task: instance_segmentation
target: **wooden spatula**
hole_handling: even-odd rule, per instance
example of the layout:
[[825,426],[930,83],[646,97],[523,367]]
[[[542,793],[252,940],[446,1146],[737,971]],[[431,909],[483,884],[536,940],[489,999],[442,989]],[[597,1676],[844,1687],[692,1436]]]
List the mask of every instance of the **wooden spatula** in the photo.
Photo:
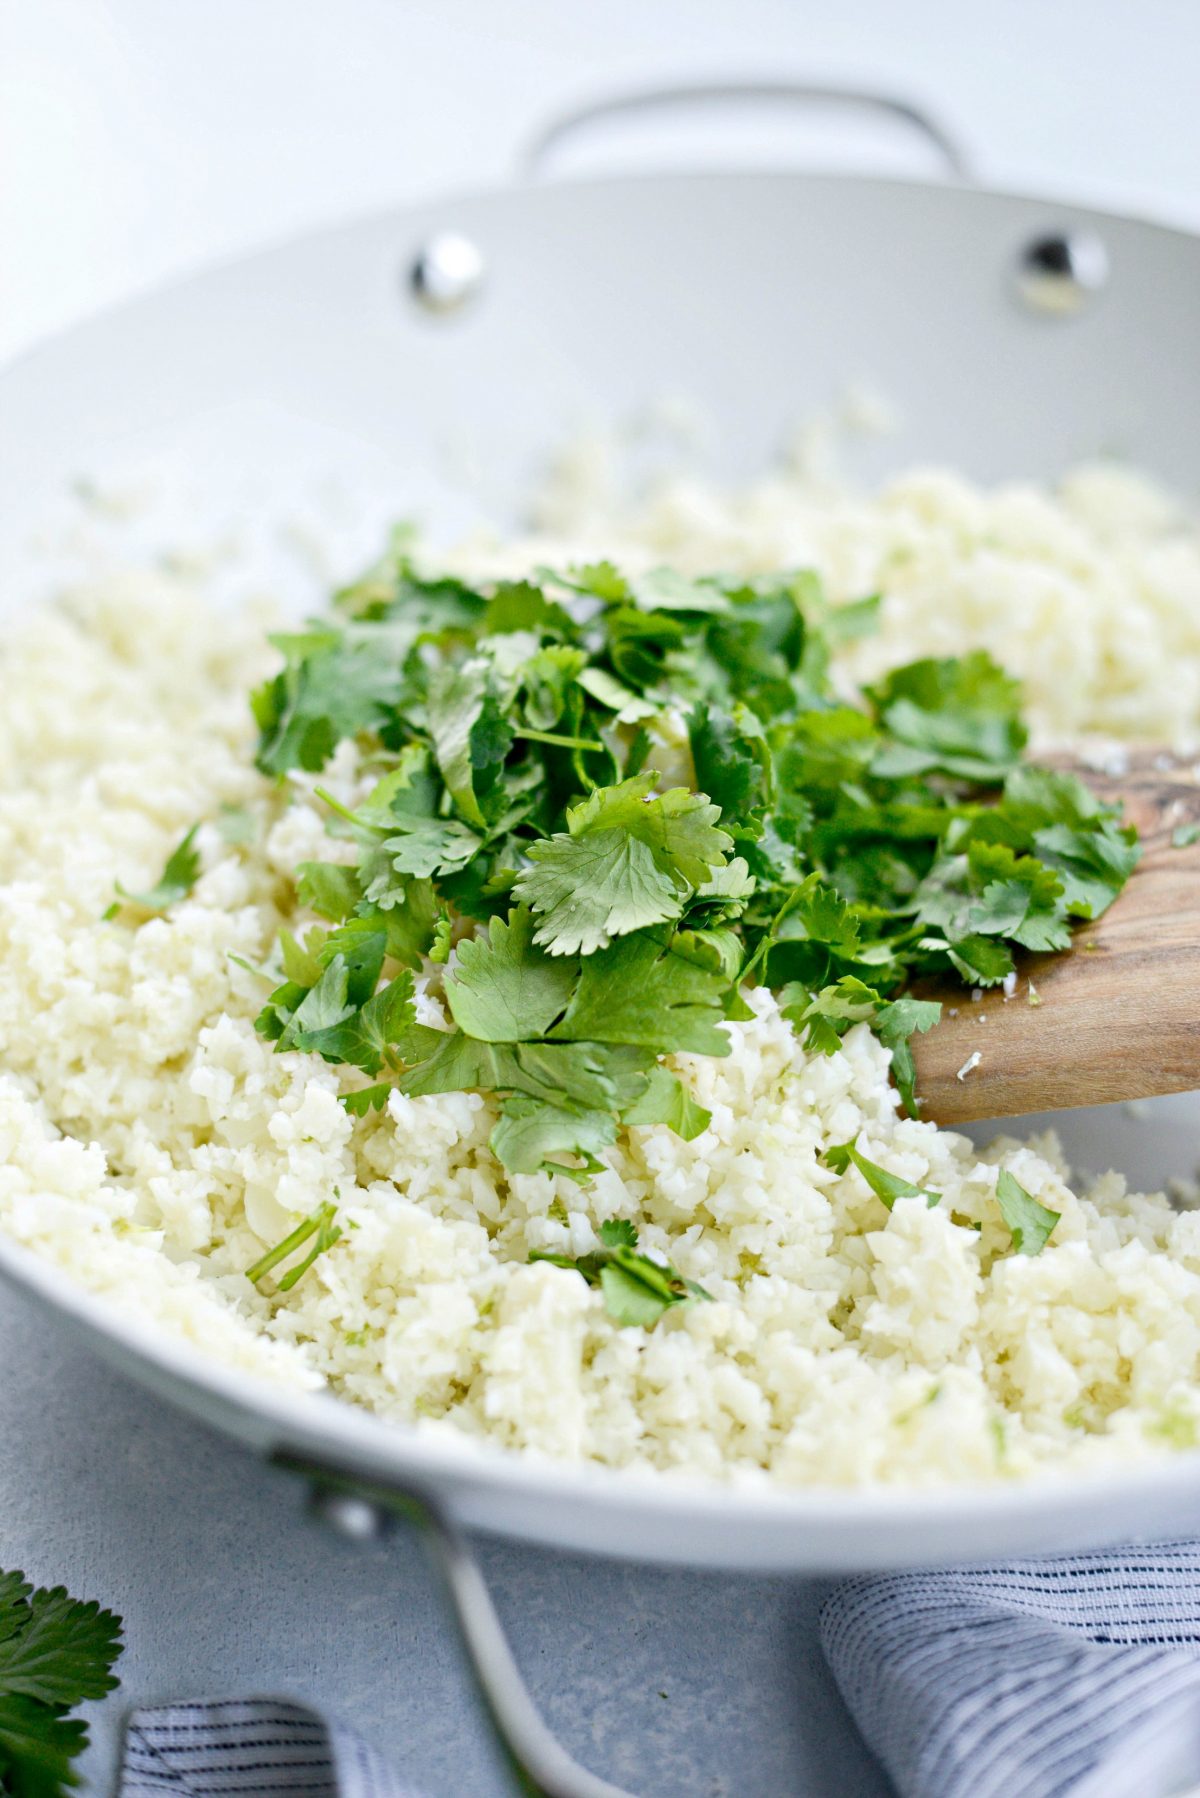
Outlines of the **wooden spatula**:
[[1016,990],[1008,1000],[992,988],[976,1001],[962,985],[922,994],[943,1000],[942,1022],[913,1043],[922,1116],[946,1124],[1122,1101],[1200,1088],[1200,842],[1177,848],[1172,839],[1180,828],[1200,821],[1200,768],[1152,750],[1130,754],[1128,772],[1112,778],[1075,763],[1069,764],[1106,802],[1121,800],[1142,841],[1142,859],[1123,892],[1103,916],[1075,932],[1072,949],[1059,955],[1027,955],[1018,965]]

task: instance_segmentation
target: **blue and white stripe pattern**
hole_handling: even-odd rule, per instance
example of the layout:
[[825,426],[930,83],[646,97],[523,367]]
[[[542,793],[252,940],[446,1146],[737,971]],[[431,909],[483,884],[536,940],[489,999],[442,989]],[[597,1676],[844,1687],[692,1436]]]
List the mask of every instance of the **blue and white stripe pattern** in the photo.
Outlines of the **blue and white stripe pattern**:
[[1200,1543],[1187,1543],[1027,1561],[1003,1565],[853,1579],[837,1588],[824,1607],[821,1623],[823,1650],[863,1735],[903,1798],[1173,1798],[1200,1785]]
[[416,1798],[412,1788],[401,1782],[353,1732],[339,1725],[328,1723],[306,1708],[273,1698],[248,1700],[183,1703],[133,1712],[128,1721],[119,1798],[248,1798],[262,1794],[290,1795],[294,1798]]
[[[1189,1798],[1200,1798],[1200,1542],[1033,1560],[1004,1565],[851,1579],[837,1588],[825,1605],[821,1627],[825,1655],[861,1731],[903,1798]],[[258,1700],[181,1704],[135,1712],[129,1721],[120,1798],[249,1798],[249,1794],[293,1794],[295,1798],[415,1798],[415,1794],[351,1731],[286,1700]]]

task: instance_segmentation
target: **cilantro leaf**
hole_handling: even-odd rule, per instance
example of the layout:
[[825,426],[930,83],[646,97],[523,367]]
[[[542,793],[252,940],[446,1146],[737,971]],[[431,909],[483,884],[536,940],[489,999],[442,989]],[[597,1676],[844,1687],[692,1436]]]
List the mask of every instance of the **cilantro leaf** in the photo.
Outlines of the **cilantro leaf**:
[[534,944],[532,913],[523,905],[511,912],[507,921],[493,917],[488,935],[464,940],[458,945],[456,968],[445,979],[446,998],[456,1023],[469,1035],[489,1042],[521,1042],[543,1037],[568,1006],[579,974],[576,962],[552,958]]
[[720,582],[709,578],[686,576],[669,567],[659,566],[639,575],[628,577],[626,584],[629,595],[637,606],[649,612],[674,610],[695,613],[723,613],[729,610],[729,602]]
[[543,1171],[574,1173],[555,1159],[565,1152],[584,1158],[584,1172],[596,1171],[598,1155],[616,1140],[616,1121],[607,1111],[576,1111],[563,1109],[527,1095],[517,1094],[502,1102],[501,1116],[489,1139],[493,1152],[508,1172],[525,1174]]
[[63,1717],[58,1710],[16,1694],[8,1695],[0,1691],[0,1770],[5,1780],[5,1789],[15,1798],[61,1798],[77,1781],[70,1764],[87,1747],[88,1735],[84,1722]]
[[841,958],[852,958],[859,952],[861,941],[860,920],[852,908],[832,886],[826,884],[815,871],[804,879],[789,898],[785,915],[781,920],[776,935],[779,942],[807,941],[822,945]]
[[1105,819],[1084,832],[1066,825],[1052,825],[1036,832],[1034,841],[1042,860],[1060,872],[1064,887],[1066,907],[1073,916],[1091,919],[1099,917],[1118,895],[1140,860],[1140,849],[1132,834]]
[[0,1643],[22,1628],[29,1618],[26,1602],[34,1588],[21,1572],[0,1572]]
[[665,1124],[684,1140],[690,1141],[702,1133],[711,1121],[711,1113],[697,1102],[676,1075],[659,1064],[650,1070],[645,1091],[622,1114],[622,1120],[626,1125],[641,1126]]
[[667,932],[641,931],[583,959],[579,982],[563,1020],[550,1032],[556,1038],[641,1045],[661,1053],[682,1051],[721,1056],[730,1054],[729,1038],[721,1027],[725,983],[722,976],[674,952]]
[[696,1283],[683,1279],[674,1268],[637,1250],[638,1232],[629,1220],[609,1220],[600,1226],[600,1248],[576,1259],[532,1250],[530,1262],[543,1261],[580,1273],[588,1284],[600,1288],[609,1317],[620,1326],[652,1328],[667,1310],[694,1299],[711,1300],[711,1295]]
[[254,842],[258,833],[258,823],[253,813],[247,807],[223,804],[215,821],[217,829],[223,841],[231,847],[245,846]]
[[395,834],[385,840],[381,848],[390,858],[392,867],[397,873],[424,878],[436,874],[450,874],[464,867],[481,849],[481,838],[476,832],[456,821],[415,815],[398,817],[394,826]]
[[535,865],[519,877],[513,891],[540,915],[535,939],[556,954],[592,954],[616,937],[679,916],[686,888],[702,886],[712,869],[722,867],[733,840],[714,825],[720,811],[704,797],[679,787],[654,797],[656,774],[647,771],[613,786],[595,789],[583,803],[566,811],[568,831],[531,845],[527,854]]
[[520,1093],[548,1104],[576,1110],[620,1110],[635,1101],[644,1089],[644,1057],[623,1048],[591,1042],[486,1043],[460,1032],[429,1031],[412,1041],[413,1055],[399,1082],[401,1090],[415,1097],[450,1091],[488,1091],[506,1095]]
[[680,891],[645,844],[621,828],[598,830],[582,837],[563,834],[530,845],[528,853],[534,866],[518,876],[513,893],[536,911],[540,919],[534,940],[547,946],[553,955],[591,955],[607,946],[613,938],[679,916],[683,905]]
[[[631,1269],[614,1259],[602,1266],[599,1273],[599,1282],[608,1314],[619,1326],[652,1328],[670,1304],[685,1296],[670,1290],[670,1282],[661,1280],[655,1264],[640,1256],[638,1269]],[[669,1288],[666,1292],[662,1290],[664,1283]]]
[[653,716],[658,708],[620,681],[604,667],[590,665],[578,675],[578,686],[602,706],[618,715],[618,721],[630,723]]
[[401,1043],[415,1018],[412,973],[405,970],[341,1022],[318,1032],[297,1033],[296,1047],[319,1052],[329,1062],[353,1065],[369,1076],[375,1075],[390,1059],[391,1051]]
[[[122,903],[153,913],[160,913],[190,894],[200,874],[201,858],[193,845],[200,825],[193,825],[170,855],[158,880],[151,888],[143,892],[130,892],[120,882],[115,883],[115,889]],[[119,906],[113,906],[109,915],[115,913]]]
[[836,648],[874,633],[878,628],[882,597],[879,593],[824,608],[820,620],[825,637],[831,646]]
[[476,660],[460,670],[446,669],[432,682],[427,701],[429,723],[440,772],[461,816],[469,823],[484,829],[487,822],[481,805],[495,790],[513,738],[513,728],[506,722],[490,690],[487,663]]
[[897,778],[937,772],[979,781],[1002,778],[1015,766],[1028,736],[1019,715],[1019,686],[983,650],[958,659],[917,661],[893,672],[869,694],[880,720],[894,741],[881,749],[871,765],[876,776]]
[[340,1102],[349,1114],[358,1118],[364,1118],[372,1112],[385,1110],[390,1093],[393,1089],[388,1083],[370,1085],[341,1095]]
[[942,1007],[940,1002],[919,1000],[910,996],[902,996],[880,1008],[875,1017],[875,1027],[882,1043],[892,1051],[892,1071],[906,1109],[914,1116],[917,1110],[915,1090],[915,1064],[910,1043],[911,1035],[928,1032],[940,1019]]
[[384,725],[403,694],[403,651],[412,643],[412,629],[388,624],[351,624],[343,628],[321,626],[305,632],[275,635],[271,640],[284,656],[284,669],[257,689],[251,701],[260,732],[257,764],[264,773],[280,775],[297,766],[312,773],[322,768],[341,738]]
[[[280,1050],[295,1048],[306,1050],[320,1048],[323,1034],[334,1029],[353,1014],[355,1008],[348,998],[349,975],[345,958],[338,954],[324,970],[315,985],[304,992],[285,1023],[278,1045]],[[285,988],[269,1002],[269,1007],[278,1003],[289,989]],[[291,983],[291,990],[296,990],[299,983]]]
[[1014,1254],[1034,1256],[1042,1251],[1062,1215],[1043,1206],[1026,1191],[1008,1170],[1002,1168],[997,1175],[996,1197],[1003,1220],[1010,1232]]
[[656,774],[649,770],[613,786],[594,790],[584,802],[566,812],[570,835],[577,837],[620,828],[652,850],[656,862],[695,888],[701,885],[713,869],[723,866],[732,844],[728,833],[716,826],[721,810],[703,794],[677,787],[655,796]]
[[540,588],[526,581],[498,583],[484,614],[484,627],[489,633],[502,634],[523,631],[536,631],[540,636],[551,635],[571,641],[575,634],[576,626],[569,613],[557,603],[548,600]]
[[889,1210],[899,1198],[924,1197],[929,1208],[937,1207],[942,1194],[917,1186],[871,1161],[858,1150],[856,1138],[844,1144],[829,1146],[822,1155],[822,1159],[835,1173],[844,1174],[851,1164],[857,1168],[871,1190]]
[[111,1670],[122,1652],[120,1619],[94,1602],[84,1603],[71,1598],[63,1587],[34,1590],[22,1573],[0,1573],[0,1785],[15,1798],[60,1798],[77,1781],[70,1764],[87,1744],[87,1726],[65,1714],[82,1701],[100,1699],[118,1684]]
[[780,996],[782,1013],[799,1028],[805,1027],[805,1045],[810,1051],[831,1054],[839,1048],[841,1037],[852,1024],[872,1018],[879,1010],[881,1002],[879,993],[856,976],[846,975],[811,995],[802,987],[786,986]]
[[986,987],[999,984],[1015,969],[1011,953],[1004,945],[984,935],[970,934],[949,942],[936,938],[922,939],[921,946],[946,955],[954,967],[968,984]]
[[602,600],[610,604],[626,605],[630,603],[648,612],[677,610],[696,613],[722,612],[728,609],[728,601],[720,583],[710,579],[687,577],[668,567],[657,567],[638,575],[623,576],[608,560],[573,566],[566,574],[543,568],[536,571],[544,580]]
[[20,1694],[45,1704],[72,1706],[82,1701],[99,1699],[118,1684],[110,1670],[120,1653],[120,1620],[94,1601],[85,1604],[73,1599],[62,1586],[35,1591],[26,1599],[27,1621],[0,1644],[0,1691]]
[[689,720],[689,737],[698,786],[719,806],[723,825],[736,837],[761,835],[767,806],[773,797],[772,756],[761,727],[746,706],[735,707],[728,713],[705,703],[694,710]]
[[299,902],[328,920],[341,923],[351,914],[362,899],[362,887],[355,869],[339,864],[312,861],[299,864],[296,873]]

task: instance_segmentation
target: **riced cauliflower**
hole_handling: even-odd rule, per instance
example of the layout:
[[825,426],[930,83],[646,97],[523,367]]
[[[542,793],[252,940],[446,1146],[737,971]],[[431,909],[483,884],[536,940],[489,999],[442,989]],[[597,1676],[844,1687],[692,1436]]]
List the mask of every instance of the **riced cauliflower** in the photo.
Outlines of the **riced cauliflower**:
[[[625,1129],[592,1180],[504,1172],[487,1146],[496,1112],[479,1093],[389,1097],[383,1110],[355,1118],[338,1101],[352,1082],[314,1055],[280,1053],[253,1028],[267,990],[257,969],[295,917],[290,873],[300,859],[337,856],[308,776],[276,784],[255,771],[247,690],[272,665],[258,617],[213,620],[197,583],[165,573],[94,584],[8,629],[0,661],[0,1229],[86,1287],[231,1365],[298,1387],[324,1388],[387,1419],[553,1457],[791,1484],[942,1483],[1115,1462],[1194,1442],[1200,1419],[1200,1216],[1110,1175],[1079,1191],[1050,1136],[977,1150],[967,1138],[900,1116],[885,1049],[860,1025],[832,1056],[807,1055],[769,992],[756,990],[726,1059],[679,1055],[672,1064],[712,1122],[690,1143],[661,1125]],[[1091,470],[1052,494],[1027,487],[986,494],[951,474],[915,473],[871,500],[828,494],[780,476],[736,497],[679,484],[619,516],[565,482],[547,504],[540,538],[463,552],[462,566],[520,570],[571,545],[621,558],[753,570],[803,562],[821,570],[835,599],[882,591],[881,630],[846,651],[846,675],[861,680],[906,657],[985,646],[1023,679],[1040,741],[1119,735],[1195,742],[1200,724],[1200,538],[1134,479]],[[641,1247],[702,1286],[713,1302],[676,1305],[651,1329],[619,1326],[584,1279],[529,1253],[584,1255],[602,1221],[634,1221]],[[290,1290],[260,1291],[245,1271],[304,1218],[335,1197],[341,1235]],[[192,891],[159,917],[104,919],[117,881],[144,890],[195,819],[202,872]],[[1061,1218],[1042,1254],[1016,1255],[994,1203],[998,1167]],[[880,1202],[856,1167],[833,1173],[822,1152],[856,1137],[863,1155],[939,1197]],[[322,778],[339,795],[364,789],[353,745],[343,745]],[[418,978],[420,1021],[443,1022],[438,968]]]

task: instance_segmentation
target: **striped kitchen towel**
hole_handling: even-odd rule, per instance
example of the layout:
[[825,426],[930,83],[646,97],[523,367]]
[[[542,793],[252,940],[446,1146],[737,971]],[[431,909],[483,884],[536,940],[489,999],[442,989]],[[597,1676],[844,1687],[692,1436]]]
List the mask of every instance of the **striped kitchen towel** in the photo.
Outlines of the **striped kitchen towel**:
[[[824,1652],[862,1734],[906,1798],[1200,1798],[1200,1542],[1017,1562],[999,1566],[856,1578],[835,1588],[820,1621]],[[353,1732],[285,1700],[264,1699],[180,1704],[136,1711],[129,1720],[120,1798],[249,1798],[250,1794],[294,1794],[296,1798],[415,1798],[415,1794]]]
[[417,1798],[412,1788],[400,1780],[353,1732],[298,1705],[273,1699],[249,1699],[175,1704],[133,1712],[128,1720],[119,1798],[218,1798],[257,1798],[258,1794],[292,1795],[296,1798]]
[[856,1578],[836,1588],[823,1609],[820,1629],[826,1658],[866,1741],[886,1768],[901,1798],[1169,1798],[1193,1797],[1200,1780],[1200,1542],[1184,1542],[1151,1548],[1037,1559],[998,1566]]

